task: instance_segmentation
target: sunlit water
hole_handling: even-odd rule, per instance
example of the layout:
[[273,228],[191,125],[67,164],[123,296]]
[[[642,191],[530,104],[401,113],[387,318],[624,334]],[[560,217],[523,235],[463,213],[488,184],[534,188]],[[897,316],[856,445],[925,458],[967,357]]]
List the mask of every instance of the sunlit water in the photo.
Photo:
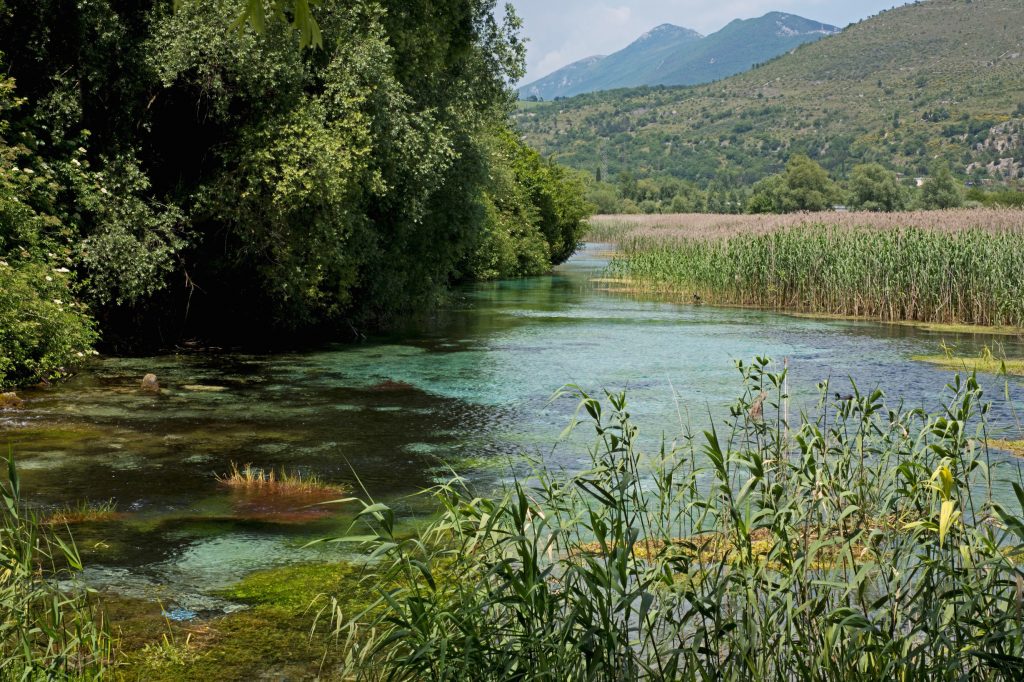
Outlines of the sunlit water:
[[[950,372],[909,360],[915,354],[937,354],[940,342],[955,342],[962,353],[973,354],[992,339],[941,335],[876,324],[810,320],[752,310],[676,305],[602,291],[592,280],[606,264],[596,246],[582,252],[550,277],[478,285],[463,290],[453,305],[432,320],[391,338],[308,353],[270,356],[187,354],[135,359],[105,359],[65,384],[25,394],[26,410],[0,414],[0,442],[13,446],[28,498],[43,509],[83,500],[116,500],[119,519],[74,530],[90,566],[85,575],[93,584],[199,611],[229,610],[234,606],[211,595],[252,570],[345,555],[337,544],[303,548],[307,540],[344,533],[351,519],[345,511],[309,517],[305,510],[254,509],[219,485],[215,477],[235,462],[307,472],[387,501],[409,516],[426,508],[426,500],[412,494],[449,475],[447,467],[493,486],[508,474],[507,459],[523,452],[570,469],[587,461],[582,438],[555,446],[576,405],[570,397],[551,402],[551,395],[570,382],[592,391],[627,389],[632,412],[650,446],[679,435],[685,424],[702,427],[711,415],[722,416],[742,389],[734,361],[760,355],[789,359],[794,404],[812,404],[818,381],[831,377],[838,387],[852,377],[862,389],[883,388],[890,402],[933,410],[941,406]],[[986,377],[994,424],[1009,428],[1015,421],[1003,395],[1005,379]],[[165,390],[158,397],[138,391],[141,376],[155,372]],[[1022,382],[1010,379],[1010,393],[1020,408]],[[1008,355],[1023,352],[1017,341],[1004,341]]]

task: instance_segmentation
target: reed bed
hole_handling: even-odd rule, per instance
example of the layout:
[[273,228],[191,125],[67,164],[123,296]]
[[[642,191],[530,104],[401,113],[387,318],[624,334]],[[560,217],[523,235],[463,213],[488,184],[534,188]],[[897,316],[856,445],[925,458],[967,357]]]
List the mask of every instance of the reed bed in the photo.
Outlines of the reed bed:
[[[786,375],[760,359],[739,367],[746,387],[725,421],[652,452],[641,451],[625,394],[608,394],[600,400],[573,388],[595,436],[590,469],[573,476],[539,466],[531,479],[512,483],[498,496],[477,496],[459,479],[436,489],[443,515],[414,538],[396,536],[393,513],[386,505],[367,501],[361,515],[367,530],[340,540],[362,544],[378,562],[365,581],[381,598],[363,613],[334,612],[334,624],[348,649],[352,679],[511,680],[1019,680],[1024,673],[1024,497],[1019,466],[1002,463],[988,449],[981,391],[973,377],[952,382],[944,407],[931,414],[889,405],[879,391],[833,401],[826,381],[817,411],[789,422]],[[1008,501],[992,494],[1001,484],[1013,488]]]
[[825,224],[847,229],[851,228],[881,230],[911,227],[938,232],[957,232],[967,228],[995,232],[1016,231],[1024,229],[1024,209],[979,209],[975,208],[938,211],[917,211],[882,213],[876,212],[831,212],[745,215],[717,214],[598,215],[590,218],[587,239],[595,242],[618,243],[624,238],[640,235],[669,239],[676,238],[725,238],[742,235],[761,235],[799,227]]
[[803,223],[800,216],[743,216],[751,222],[733,222],[733,215],[716,224],[711,217],[683,228],[642,227],[621,231],[615,239],[620,252],[608,268],[613,277],[626,280],[633,288],[679,295],[688,300],[894,321],[1024,327],[1024,213],[1017,211],[972,211],[879,215],[874,223],[862,223],[860,214],[830,214],[828,223]]

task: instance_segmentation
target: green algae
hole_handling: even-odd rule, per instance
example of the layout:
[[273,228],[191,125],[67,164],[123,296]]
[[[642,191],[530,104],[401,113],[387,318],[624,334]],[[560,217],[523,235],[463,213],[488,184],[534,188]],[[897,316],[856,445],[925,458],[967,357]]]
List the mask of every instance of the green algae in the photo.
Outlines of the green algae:
[[346,613],[359,613],[371,605],[376,597],[361,585],[362,567],[347,563],[318,563],[297,565],[252,573],[236,584],[218,592],[219,596],[247,605],[246,609],[198,623],[174,623],[164,620],[153,605],[120,600],[108,614],[116,632],[120,632],[121,653],[115,675],[117,680],[150,680],[164,682],[203,680],[300,679],[338,679],[337,669],[345,654],[342,645],[329,634],[328,621],[318,617],[320,609],[328,605],[328,595],[337,599],[339,607]]

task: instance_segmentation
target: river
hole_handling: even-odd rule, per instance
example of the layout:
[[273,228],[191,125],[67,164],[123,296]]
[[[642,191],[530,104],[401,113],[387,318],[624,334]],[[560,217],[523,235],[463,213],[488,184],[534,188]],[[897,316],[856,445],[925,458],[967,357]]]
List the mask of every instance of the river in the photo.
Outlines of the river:
[[[0,414],[0,445],[13,447],[27,500],[44,510],[82,501],[116,501],[118,518],[74,529],[88,567],[83,575],[89,583],[200,613],[234,609],[214,593],[252,570],[345,555],[338,545],[302,546],[310,539],[344,533],[351,522],[351,502],[332,513],[261,508],[240,500],[215,480],[236,462],[310,473],[394,505],[406,518],[426,509],[427,499],[412,494],[457,471],[484,485],[496,485],[509,474],[509,459],[524,452],[571,469],[586,461],[584,438],[556,444],[575,407],[573,399],[549,400],[559,388],[572,382],[593,391],[627,389],[633,414],[650,446],[678,436],[686,423],[699,428],[713,415],[722,416],[742,389],[734,361],[760,355],[789,360],[791,390],[797,404],[812,404],[818,381],[829,377],[845,393],[851,376],[862,389],[883,388],[892,404],[938,409],[951,372],[909,360],[916,354],[937,354],[940,342],[956,343],[961,353],[974,355],[990,338],[928,333],[909,328],[860,322],[821,321],[746,309],[682,305],[609,292],[593,282],[606,263],[601,245],[590,245],[548,277],[474,285],[461,290],[447,309],[392,336],[296,354],[187,353],[143,358],[103,358],[66,383],[25,393],[25,410]],[[1015,421],[1003,394],[1006,380],[987,376],[993,422],[1008,428]],[[148,371],[157,374],[164,390],[158,396],[140,392],[139,381]],[[1010,379],[1010,396],[1020,406],[1024,383]],[[1021,355],[1019,341],[1004,341],[1008,355]]]

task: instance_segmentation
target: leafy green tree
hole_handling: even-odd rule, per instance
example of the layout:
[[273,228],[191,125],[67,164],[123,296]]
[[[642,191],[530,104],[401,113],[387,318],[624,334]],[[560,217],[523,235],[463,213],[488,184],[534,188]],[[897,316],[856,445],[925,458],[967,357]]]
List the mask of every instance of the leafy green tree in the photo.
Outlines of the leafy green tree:
[[921,197],[923,208],[934,210],[963,207],[964,197],[960,182],[954,177],[948,165],[940,161],[933,165],[929,176],[923,184]]
[[[322,33],[311,8],[320,4],[320,0],[273,0],[269,5],[269,16],[271,20],[287,23],[299,33],[301,47],[322,47]],[[248,24],[258,33],[264,33],[268,22],[268,4],[262,0],[244,0],[244,5],[235,22],[236,28]],[[197,2],[206,0],[173,0],[176,11],[186,2]]]
[[817,163],[805,155],[795,155],[790,160],[783,174],[769,177],[756,183],[752,189],[752,195],[747,204],[747,211],[754,213],[786,213],[800,211],[820,211],[829,209],[839,197],[839,190],[826,171]]
[[792,158],[787,165],[785,176],[786,192],[784,196],[784,205],[787,212],[796,211],[821,211],[830,208],[838,195],[838,190],[826,171],[817,163],[807,156],[797,155]]
[[[8,116],[11,135],[38,138],[38,163],[54,186],[42,213],[59,223],[77,298],[90,304],[109,344],[135,348],[185,335],[292,344],[296,334],[328,334],[389,322],[395,315],[436,303],[451,284],[467,279],[538,273],[567,258],[577,246],[588,206],[578,177],[526,148],[509,130],[510,84],[523,72],[524,49],[515,13],[497,16],[494,0],[278,0],[269,3],[232,0],[184,0],[175,7],[165,2],[6,0],[0,19],[0,42],[27,105]],[[295,50],[295,28],[305,43],[322,49]],[[239,30],[239,11],[257,31]]]
[[850,176],[851,207],[859,210],[874,211],[897,211],[906,209],[908,204],[908,195],[895,174],[878,163],[856,165],[853,169]]

